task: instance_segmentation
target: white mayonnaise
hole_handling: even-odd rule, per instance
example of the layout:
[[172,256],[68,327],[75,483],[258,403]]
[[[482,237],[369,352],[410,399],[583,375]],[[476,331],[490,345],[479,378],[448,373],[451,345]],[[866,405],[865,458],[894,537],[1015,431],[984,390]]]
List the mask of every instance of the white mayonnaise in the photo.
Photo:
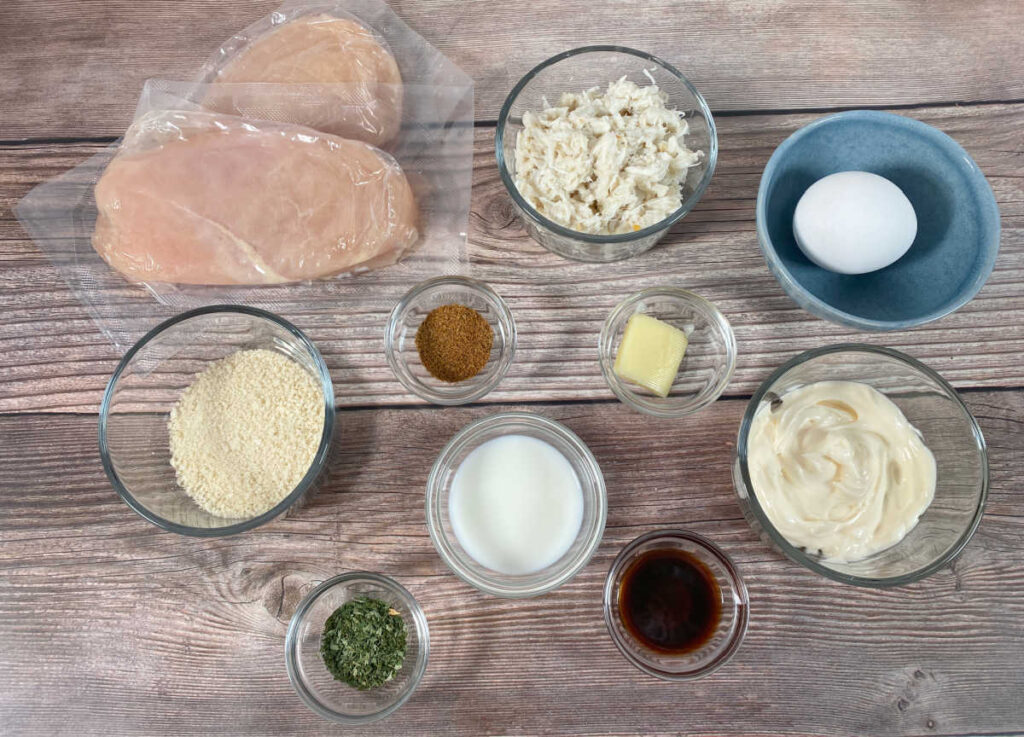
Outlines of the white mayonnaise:
[[798,388],[783,395],[773,408],[766,402],[754,416],[748,438],[748,467],[755,494],[770,521],[790,543],[836,562],[850,562],[862,559],[898,543],[912,529],[935,495],[937,463],[919,434],[896,405],[883,394],[866,384],[842,381],[822,381]]
[[481,565],[503,574],[516,575],[534,573],[558,561],[572,545],[581,527],[583,516],[583,495],[580,482],[570,462],[554,447],[540,439],[522,435],[509,435],[489,440],[472,451],[458,467],[450,489],[449,512],[454,533],[464,550]]

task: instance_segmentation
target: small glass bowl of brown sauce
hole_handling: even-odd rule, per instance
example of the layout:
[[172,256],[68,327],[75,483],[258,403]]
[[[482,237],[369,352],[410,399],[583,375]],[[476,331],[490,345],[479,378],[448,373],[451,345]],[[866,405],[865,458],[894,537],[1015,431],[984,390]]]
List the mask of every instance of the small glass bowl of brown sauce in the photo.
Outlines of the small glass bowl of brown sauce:
[[714,543],[694,533],[678,530],[649,532],[628,544],[615,559],[607,578],[604,593],[604,615],[612,640],[629,661],[648,674],[667,680],[692,680],[706,676],[725,664],[739,648],[747,627],[749,605],[746,586],[729,557]]

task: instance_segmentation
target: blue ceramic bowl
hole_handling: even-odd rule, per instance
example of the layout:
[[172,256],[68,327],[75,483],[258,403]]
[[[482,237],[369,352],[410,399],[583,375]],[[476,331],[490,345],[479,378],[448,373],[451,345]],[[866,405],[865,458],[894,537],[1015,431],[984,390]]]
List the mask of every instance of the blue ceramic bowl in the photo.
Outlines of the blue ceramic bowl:
[[[910,328],[949,314],[971,300],[984,284],[993,268],[998,249],[1000,228],[998,210],[991,188],[973,160],[959,144],[939,130],[914,119],[877,111],[851,111],[822,118],[795,132],[776,149],[763,172],[756,205],[756,219],[759,242],[769,268],[792,299],[811,314],[857,329],[882,331]],[[794,239],[792,224],[796,204],[808,186],[826,175],[847,170],[866,170],[891,180],[908,196],[919,220],[917,237],[905,256],[885,269],[863,275],[841,275],[818,267],[804,256]]]

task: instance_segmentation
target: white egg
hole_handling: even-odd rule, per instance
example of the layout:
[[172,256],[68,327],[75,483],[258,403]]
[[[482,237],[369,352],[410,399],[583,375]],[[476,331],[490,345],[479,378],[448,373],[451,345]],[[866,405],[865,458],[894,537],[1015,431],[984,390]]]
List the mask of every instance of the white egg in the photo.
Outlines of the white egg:
[[863,274],[886,267],[901,258],[913,243],[917,230],[917,218],[912,205],[902,190],[886,178],[864,171],[846,171],[826,176],[809,187],[798,202],[794,215],[793,226],[796,242],[807,258],[824,269],[844,274]]

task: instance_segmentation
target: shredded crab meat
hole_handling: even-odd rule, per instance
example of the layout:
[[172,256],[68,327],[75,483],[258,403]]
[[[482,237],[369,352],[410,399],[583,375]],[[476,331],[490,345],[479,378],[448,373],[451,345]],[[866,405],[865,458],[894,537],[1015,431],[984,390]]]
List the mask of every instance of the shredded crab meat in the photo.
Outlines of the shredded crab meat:
[[704,156],[687,148],[683,142],[689,127],[681,112],[666,107],[667,97],[655,84],[642,87],[624,77],[611,83],[603,93],[596,87],[578,94],[564,93],[556,104],[538,113],[523,113],[523,127],[517,135],[515,155],[517,188],[526,201],[543,216],[570,229],[591,234],[608,235],[638,231],[662,221],[682,205],[681,188],[689,168],[698,164]]

